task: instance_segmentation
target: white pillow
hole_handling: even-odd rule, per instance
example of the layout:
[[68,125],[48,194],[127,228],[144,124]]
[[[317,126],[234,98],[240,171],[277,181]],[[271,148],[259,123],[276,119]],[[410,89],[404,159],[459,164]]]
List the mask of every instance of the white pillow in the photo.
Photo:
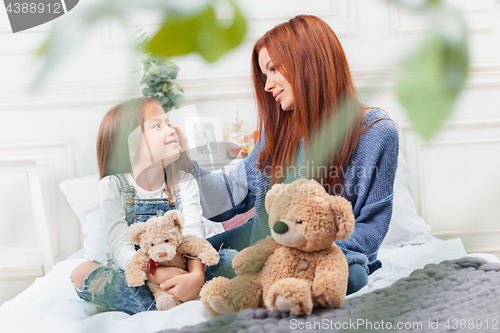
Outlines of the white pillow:
[[70,206],[77,216],[82,226],[83,248],[83,258],[89,260],[95,260],[104,261],[109,258],[109,252],[103,226],[102,224],[98,193],[98,187],[99,177],[98,173],[84,177],[66,180],[61,182],[59,186]]
[[98,173],[84,177],[66,180],[60,183],[59,187],[63,193],[70,206],[77,216],[82,224],[83,224],[88,214],[99,206],[98,189],[99,176]]
[[394,188],[393,211],[392,218],[387,235],[381,245],[381,247],[399,246],[419,244],[425,243],[429,240],[431,228],[417,213],[411,192],[412,183],[408,167],[401,153],[399,153],[398,160],[398,168],[396,174]]

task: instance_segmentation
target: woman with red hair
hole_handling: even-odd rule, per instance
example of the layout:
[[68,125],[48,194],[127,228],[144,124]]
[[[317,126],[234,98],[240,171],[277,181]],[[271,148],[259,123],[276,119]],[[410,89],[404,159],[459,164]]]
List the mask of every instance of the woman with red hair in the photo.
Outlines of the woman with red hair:
[[[351,202],[356,220],[355,231],[348,239],[335,242],[343,251],[349,264],[348,294],[357,291],[367,283],[367,276],[381,267],[382,263],[377,259],[378,249],[387,232],[392,213],[393,191],[397,162],[399,140],[396,126],[380,109],[367,107],[359,102],[342,46],[330,26],[318,17],[301,14],[273,28],[255,43],[252,55],[252,76],[257,101],[260,137],[252,153],[226,175],[217,173],[211,174],[200,168],[195,161],[193,174],[199,183],[204,216],[215,221],[224,221],[255,206],[257,213],[244,224],[208,239],[217,250],[221,248],[239,250],[252,245],[269,235],[268,217],[265,207],[265,197],[272,184],[287,183],[299,178],[315,178],[331,195],[342,195]],[[232,256],[227,256],[224,260],[230,272]],[[181,135],[181,146],[186,149],[185,136]]]

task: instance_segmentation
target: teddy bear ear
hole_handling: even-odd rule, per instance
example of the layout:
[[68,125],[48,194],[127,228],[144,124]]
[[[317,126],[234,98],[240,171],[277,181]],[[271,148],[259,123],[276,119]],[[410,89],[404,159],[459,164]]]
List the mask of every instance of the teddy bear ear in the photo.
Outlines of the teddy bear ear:
[[337,230],[337,240],[343,240],[347,238],[354,230],[355,223],[355,219],[352,210],[352,206],[350,202],[346,199],[340,196],[330,196],[330,205],[335,214],[339,217],[338,221]]
[[184,218],[180,212],[176,210],[172,210],[165,213],[164,217],[165,216],[167,216],[171,218],[174,223],[174,225],[180,229],[182,229],[184,225]]
[[265,200],[265,207],[267,212],[270,213],[270,210],[274,200],[275,196],[285,191],[285,189],[286,185],[282,184],[274,184],[271,189],[267,192]]
[[138,222],[140,223],[135,223],[130,226],[127,231],[127,238],[132,242],[135,244],[139,244],[140,242],[141,235],[145,232],[147,227],[146,223],[142,223]]

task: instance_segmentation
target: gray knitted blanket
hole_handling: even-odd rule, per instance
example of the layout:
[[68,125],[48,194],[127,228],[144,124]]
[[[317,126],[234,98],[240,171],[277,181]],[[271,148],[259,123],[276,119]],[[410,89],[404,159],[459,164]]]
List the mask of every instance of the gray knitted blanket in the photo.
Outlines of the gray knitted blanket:
[[349,298],[339,309],[329,309],[317,308],[309,316],[296,316],[281,312],[262,309],[253,310],[247,309],[235,314],[228,314],[197,325],[184,327],[178,330],[166,330],[161,333],[174,332],[233,332],[237,333],[276,332],[390,332],[500,332],[500,264],[488,262],[478,258],[466,257],[451,261],[444,261],[437,265],[430,264],[421,269],[415,270],[409,277],[400,279],[391,286],[357,297]]

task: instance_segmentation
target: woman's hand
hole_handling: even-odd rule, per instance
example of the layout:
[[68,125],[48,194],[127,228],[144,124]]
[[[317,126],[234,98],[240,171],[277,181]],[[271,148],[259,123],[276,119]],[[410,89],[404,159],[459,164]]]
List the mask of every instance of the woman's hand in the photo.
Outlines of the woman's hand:
[[188,151],[188,146],[187,141],[188,143],[187,137],[183,132],[178,125],[174,123],[170,123],[170,127],[174,129],[175,130],[179,140],[179,144],[182,149],[187,153]]
[[163,290],[174,296],[182,302],[193,300],[199,293],[204,283],[204,274],[198,271],[194,271],[187,274],[183,274],[168,280],[161,284],[160,287]]
[[163,282],[181,275],[188,274],[188,272],[182,269],[174,267],[167,267],[159,266],[156,271],[154,275],[151,275],[148,271],[147,276],[147,280],[154,283],[159,284],[163,283]]

